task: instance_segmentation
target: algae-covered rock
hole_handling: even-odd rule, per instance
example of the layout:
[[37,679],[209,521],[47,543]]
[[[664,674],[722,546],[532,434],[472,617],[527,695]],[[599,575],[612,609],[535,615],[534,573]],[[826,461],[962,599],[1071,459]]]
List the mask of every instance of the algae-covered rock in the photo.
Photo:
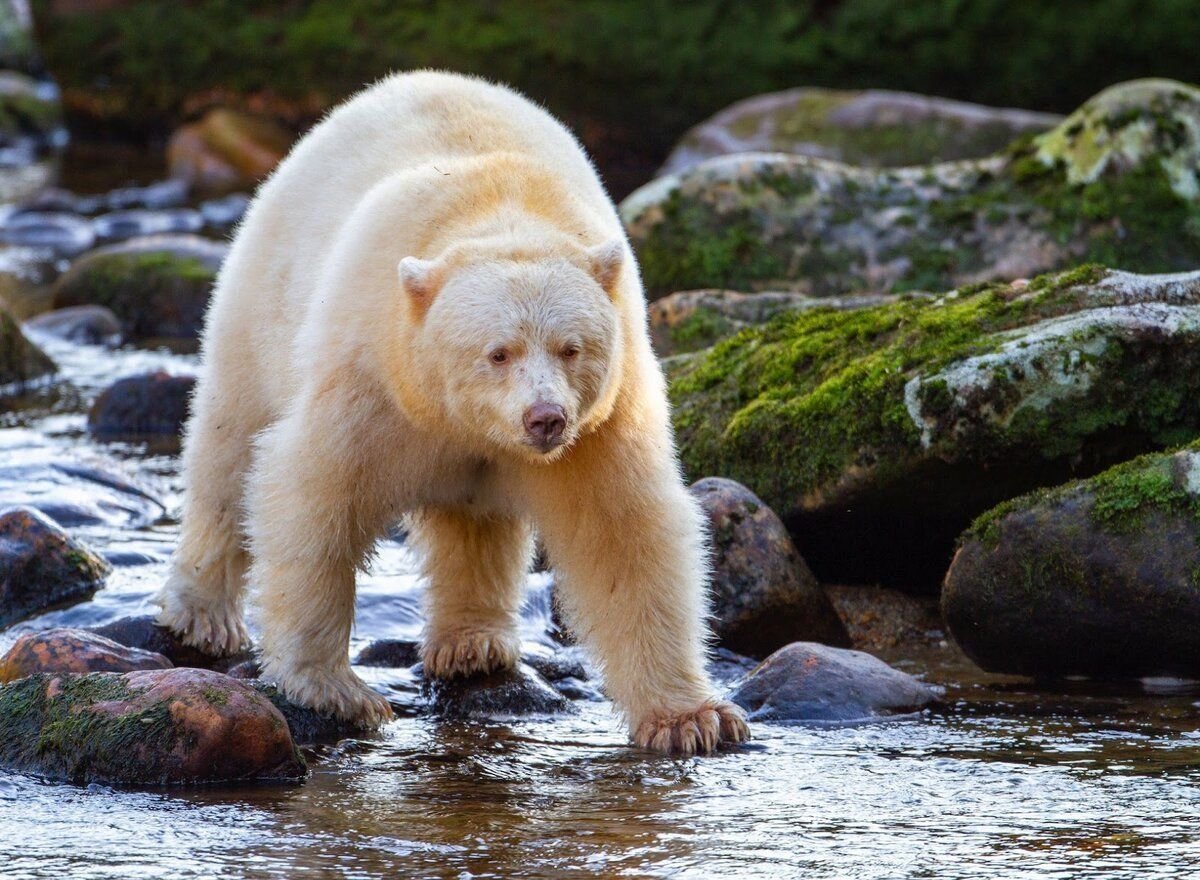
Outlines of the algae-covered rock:
[[129,672],[138,670],[171,668],[173,664],[163,655],[126,646],[88,631],[68,628],[55,628],[22,635],[0,660],[0,683],[6,683],[37,673]]
[[1061,116],[1022,110],[994,108],[942,98],[885,90],[841,90],[805,87],[761,95],[739,101],[688,131],[668,157],[660,173],[677,173],[715,156],[752,152],[802,154],[864,166],[903,166],[981,157],[997,152],[1024,134],[1044,132],[1062,120]]
[[952,635],[970,657],[988,671],[1042,676],[1079,675],[1122,677],[1157,675],[1200,677],[1200,443],[1180,451],[1143,456],[1088,479],[1017,498],[981,516],[966,532],[946,578],[941,607]]
[[162,235],[131,239],[123,243],[99,248],[80,258],[56,283],[54,290],[54,308],[92,304],[106,306],[118,316],[127,339],[173,338],[194,340],[200,331],[214,280],[228,249],[225,245],[192,235]]
[[728,479],[709,477],[699,480],[689,488],[708,517],[712,544],[711,623],[719,645],[741,654],[760,658],[785,645],[799,640],[846,646],[850,640],[834,609],[794,545],[779,517],[746,487]]
[[1200,433],[1200,273],[1143,277],[1092,266],[1028,282],[961,289],[934,300],[912,299],[855,311],[815,310],[781,315],[764,326],[748,329],[704,352],[674,359],[670,392],[682,462],[690,475],[721,473],[748,486],[785,520],[801,554],[822,581],[932,589],[941,579],[958,534],[982,511],[1019,493],[1097,471],[1142,452],[1177,444]]
[[269,700],[244,683],[216,672],[194,669],[167,669],[126,673],[36,674],[0,687],[0,766],[57,780],[79,783],[155,784],[170,785],[239,780],[296,780],[306,775],[306,764],[294,745],[285,720]]
[[293,134],[273,120],[228,108],[219,107],[208,111],[199,121],[180,127],[171,138],[166,152],[171,176],[184,181],[195,191],[214,194],[249,188],[270,173],[287,152],[293,140]]
[[53,361],[23,334],[19,325],[7,311],[0,305],[0,399],[20,393],[31,385],[52,375],[57,369]]
[[90,598],[102,585],[109,571],[109,565],[91,550],[73,538],[56,523],[37,510],[29,507],[14,507],[0,511],[0,628],[55,607],[76,603]]
[[944,289],[961,284],[1028,276],[1091,260],[1135,271],[1164,271],[1193,268],[1200,260],[1200,88],[1165,80],[1139,80],[1106,89],[1053,129],[987,158],[888,170],[873,170],[812,157],[762,153],[721,157],[655,181],[630,196],[620,207],[652,299],[677,290],[715,287],[790,290],[821,296],[849,293]]
[[661,357],[694,351],[704,348],[746,327],[761,324],[782,312],[818,307],[851,309],[880,304],[889,300],[888,296],[868,295],[818,298],[791,292],[763,292],[748,294],[726,290],[694,290],[674,293],[652,302],[648,309],[651,338],[656,353]]
[[938,690],[866,653],[797,641],[778,650],[747,674],[730,692],[729,699],[746,710],[750,721],[783,721],[825,723],[857,723],[913,711],[936,700],[940,694]]

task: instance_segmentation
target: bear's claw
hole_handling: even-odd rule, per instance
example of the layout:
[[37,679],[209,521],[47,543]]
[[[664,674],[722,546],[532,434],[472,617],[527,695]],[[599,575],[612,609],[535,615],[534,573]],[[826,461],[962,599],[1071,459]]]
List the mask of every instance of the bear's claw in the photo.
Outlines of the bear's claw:
[[480,673],[485,673],[516,666],[520,659],[520,648],[518,639],[511,634],[492,630],[457,630],[435,636],[426,634],[421,649],[421,656],[425,677],[443,679]]
[[361,729],[375,729],[393,719],[394,714],[386,698],[371,689],[349,670],[342,674],[319,672],[308,666],[303,672],[283,671],[266,659],[263,666],[262,678],[275,682],[281,693],[292,702],[325,715],[330,715]]
[[750,732],[742,710],[730,702],[714,698],[707,701],[696,709],[688,712],[652,716],[639,724],[634,732],[634,741],[638,746],[661,753],[685,757],[697,754],[710,754],[722,743],[740,743],[750,738]]
[[199,607],[185,603],[168,586],[152,600],[162,608],[156,618],[156,622],[176,634],[183,643],[215,657],[233,655],[249,644],[250,640],[239,609]]

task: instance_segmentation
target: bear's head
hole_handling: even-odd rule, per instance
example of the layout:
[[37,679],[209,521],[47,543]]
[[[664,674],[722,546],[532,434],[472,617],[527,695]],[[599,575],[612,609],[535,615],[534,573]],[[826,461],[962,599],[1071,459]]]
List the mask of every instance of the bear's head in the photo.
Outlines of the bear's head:
[[421,259],[406,256],[399,264],[400,281],[409,299],[414,354],[420,366],[421,397],[437,399],[438,409],[462,431],[529,461],[546,462],[560,458],[588,425],[598,405],[610,398],[619,368],[621,337],[618,309],[614,301],[618,278],[628,258],[624,241],[618,240],[573,254],[516,258],[489,257]]

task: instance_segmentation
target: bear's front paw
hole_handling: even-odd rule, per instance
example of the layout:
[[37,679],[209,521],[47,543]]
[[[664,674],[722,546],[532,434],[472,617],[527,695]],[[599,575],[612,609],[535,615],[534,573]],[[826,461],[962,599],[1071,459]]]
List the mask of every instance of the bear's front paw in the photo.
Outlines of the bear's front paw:
[[739,743],[750,739],[750,732],[741,708],[727,701],[712,698],[697,708],[688,712],[655,714],[641,721],[634,731],[634,741],[640,747],[666,754],[681,756],[712,753],[721,743]]
[[195,648],[206,654],[219,657],[235,654],[251,642],[239,608],[224,606],[208,606],[183,600],[169,585],[152,600],[162,608],[155,621],[172,631],[186,644]]
[[520,659],[520,647],[518,638],[510,633],[491,630],[465,629],[448,631],[436,634],[426,634],[421,649],[421,655],[425,677],[444,679],[493,671],[516,666]]
[[281,670],[278,665],[265,661],[262,677],[275,682],[279,689],[290,701],[323,714],[332,715],[343,721],[363,729],[376,729],[394,718],[394,714],[386,698],[372,690],[352,672],[338,673],[319,672],[310,668],[299,671]]

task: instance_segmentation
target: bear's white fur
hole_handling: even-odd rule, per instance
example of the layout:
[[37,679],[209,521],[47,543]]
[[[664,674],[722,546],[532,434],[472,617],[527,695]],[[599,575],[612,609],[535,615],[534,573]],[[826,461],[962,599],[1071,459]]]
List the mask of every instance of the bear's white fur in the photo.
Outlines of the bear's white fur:
[[[679,476],[663,377],[650,348],[640,279],[617,214],[580,146],[554,118],[512,91],[459,75],[423,72],[389,77],[338,108],[299,143],[255,197],[219,277],[203,338],[204,365],[184,446],[185,501],[181,539],[170,579],[158,597],[160,620],[198,648],[229,653],[248,641],[242,619],[244,586],[251,585],[260,608],[262,672],[298,703],[370,725],[391,717],[387,702],[353,675],[348,658],[357,570],[388,525],[409,514],[428,580],[428,622],[421,651],[427,675],[445,677],[511,665],[518,660],[517,610],[536,527],[556,572],[567,618],[602,668],[607,689],[640,746],[680,753],[706,752],[749,735],[740,710],[717,698],[704,668],[706,555],[700,514]],[[557,443],[523,424],[535,405],[561,413],[566,425]]]

